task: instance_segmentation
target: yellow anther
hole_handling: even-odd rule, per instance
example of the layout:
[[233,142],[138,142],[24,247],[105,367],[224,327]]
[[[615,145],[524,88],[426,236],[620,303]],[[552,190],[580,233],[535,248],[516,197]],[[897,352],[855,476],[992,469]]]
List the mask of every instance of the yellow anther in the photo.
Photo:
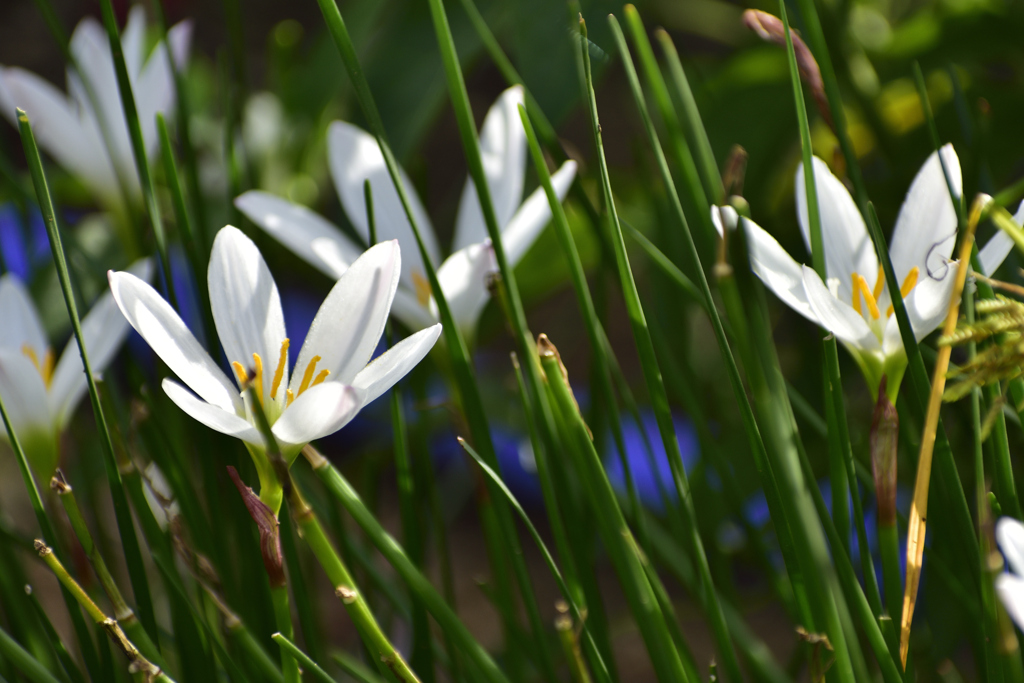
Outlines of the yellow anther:
[[856,273],[852,273],[851,276],[852,298],[852,306],[859,315],[862,315],[862,310],[859,283],[860,276]]
[[237,361],[231,363],[234,370],[240,386],[244,389],[248,381],[248,375],[243,365]]
[[263,371],[262,360],[259,354],[254,352],[252,355],[254,363],[254,378],[253,382],[255,387],[256,393],[262,405],[264,400],[263,385]]
[[289,388],[286,392],[286,396],[285,407],[287,407],[293,401],[295,396],[294,392]]
[[330,369],[322,369],[317,375],[310,385],[310,388],[314,387],[323,382],[327,377],[330,373]]
[[[853,277],[854,287],[859,290],[860,295],[862,295],[872,318],[876,320],[881,316],[875,299],[871,291],[865,278],[860,275],[855,273]],[[855,305],[855,309],[860,312],[859,306]]]
[[310,361],[306,368],[297,394],[300,395],[308,388],[313,378],[317,363],[321,360],[321,356],[315,355]]
[[34,349],[28,343],[24,343],[21,348],[22,353],[31,361],[41,376],[47,389],[51,386],[55,362],[55,358],[52,350],[48,348],[41,363]]
[[428,306],[432,293],[431,287],[429,281],[422,276],[418,271],[413,271],[411,275],[416,295],[417,301],[423,306]]
[[[917,284],[919,273],[919,268],[915,266],[910,269],[901,286],[900,290],[902,298],[906,298]],[[887,317],[891,316],[895,308],[890,304],[886,312]]]
[[279,359],[274,375],[270,395],[271,400],[275,398],[282,380],[287,364],[287,358],[290,341],[286,337],[281,344]]
[[876,278],[876,282],[872,293],[876,301],[878,301],[882,293],[884,286],[885,282],[884,271],[880,265],[878,270],[878,274]]

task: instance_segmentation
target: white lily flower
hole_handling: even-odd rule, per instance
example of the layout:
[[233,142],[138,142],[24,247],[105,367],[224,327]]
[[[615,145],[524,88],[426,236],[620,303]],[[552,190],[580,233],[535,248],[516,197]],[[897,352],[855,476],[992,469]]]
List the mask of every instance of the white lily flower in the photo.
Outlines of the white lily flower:
[[[77,177],[108,207],[120,207],[122,200],[118,172],[135,199],[141,199],[141,190],[136,172],[128,129],[123,110],[107,33],[96,19],[89,17],[79,23],[70,40],[70,49],[83,73],[79,74],[69,65],[67,72],[68,96],[35,74],[16,67],[0,67],[0,108],[11,123],[16,126],[15,107],[23,108],[31,118],[38,143],[66,170]],[[143,8],[137,5],[131,9],[121,41],[147,151],[152,159],[159,147],[155,118],[156,112],[173,113],[176,94],[166,48],[161,42],[148,57],[144,52],[146,20]],[[168,30],[168,40],[178,68],[184,68],[191,36],[191,22],[184,21]],[[80,77],[85,77],[95,94],[99,111],[94,108]],[[108,150],[99,124],[101,120],[110,136],[113,149]]]
[[[21,281],[11,273],[0,277],[0,376],[0,391],[14,431],[37,475],[44,482],[49,482],[58,464],[57,440],[87,389],[87,380],[76,339],[73,335],[57,359],[48,341],[35,306]],[[111,361],[126,337],[128,327],[109,293],[104,293],[82,320],[82,331],[93,372],[101,373]],[[150,279],[153,264],[147,259],[143,259],[130,266],[135,278]],[[3,440],[9,439],[6,430],[0,430]]]
[[295,374],[289,378],[289,346],[279,294],[273,278],[256,245],[236,228],[228,226],[219,231],[212,250],[208,274],[212,310],[218,336],[237,377],[230,379],[204,350],[175,311],[152,287],[131,274],[111,271],[108,277],[114,298],[127,320],[187,387],[169,378],[162,381],[163,390],[184,412],[210,428],[246,442],[261,478],[261,497],[276,513],[280,506],[282,492],[266,455],[265,444],[244,391],[250,377],[283,456],[290,465],[305,444],[333,433],[345,426],[358,412],[408,373],[429,351],[441,333],[439,323],[412,335],[370,362],[383,330],[398,284],[401,261],[399,245],[394,239],[377,245],[355,260],[329,293],[313,321],[297,360]]
[[1009,566],[1010,572],[1001,573],[995,580],[995,586],[1001,600],[1008,613],[1019,628],[1024,629],[1024,524],[1017,520],[1009,517],[1001,517],[997,523],[995,529],[996,540]]
[[[893,403],[908,362],[885,279],[862,217],[847,189],[818,157],[813,158],[827,277],[825,283],[811,267],[797,263],[770,234],[749,220],[745,220],[752,270],[788,306],[835,335],[854,356],[876,398],[882,374],[887,376],[887,393]],[[915,177],[899,213],[889,249],[890,256],[916,339],[921,340],[943,323],[955,278],[956,262],[950,261],[956,238],[957,216],[937,152],[931,154]],[[987,274],[994,271],[1009,252],[1013,242],[1002,231],[981,250],[980,259]],[[804,241],[810,252],[810,232],[802,164],[796,174],[798,216]],[[962,192],[960,163],[950,144],[940,150],[958,196]],[[713,209],[713,219],[721,234],[723,225],[738,222],[733,208]]]
[[[368,241],[369,231],[363,183],[369,179],[372,190],[377,231],[381,239],[398,239],[405,257],[394,304],[393,313],[413,331],[436,322],[437,312],[418,246],[375,139],[357,127],[337,120],[328,128],[329,165],[344,211],[362,239]],[[526,138],[517,106],[523,102],[523,89],[517,86],[506,90],[489,110],[481,130],[480,145],[484,167],[507,258],[512,267],[523,257],[552,216],[542,187],[522,201],[526,160]],[[497,268],[473,180],[467,179],[460,203],[451,255],[437,269],[438,280],[456,323],[467,338],[475,336],[476,324],[490,296],[486,280]],[[325,219],[305,208],[264,192],[250,191],[234,200],[239,210],[301,257],[331,277],[340,277],[363,249]],[[435,266],[440,262],[440,251],[427,214],[403,172],[403,183],[428,253]],[[576,173],[576,163],[568,160],[552,175],[552,182],[560,201],[566,194]]]

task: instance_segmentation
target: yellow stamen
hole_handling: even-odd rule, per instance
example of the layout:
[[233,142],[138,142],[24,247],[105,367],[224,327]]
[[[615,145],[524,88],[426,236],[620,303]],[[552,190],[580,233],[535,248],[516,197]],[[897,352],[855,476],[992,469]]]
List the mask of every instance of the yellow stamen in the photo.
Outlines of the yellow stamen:
[[294,392],[289,388],[286,392],[286,396],[285,407],[287,407],[293,401],[295,396]]
[[324,369],[320,371],[310,385],[310,388],[314,387],[323,382],[327,377],[330,373],[330,369]]
[[413,282],[417,300],[422,306],[428,306],[432,293],[431,287],[429,281],[425,278],[417,271],[413,271],[411,275]]
[[860,296],[859,280],[860,276],[856,273],[851,273],[852,286],[852,306],[859,315],[862,315],[861,297]]
[[313,378],[317,363],[321,360],[321,356],[315,355],[310,361],[305,371],[297,394],[300,395],[308,388]]
[[285,338],[282,343],[278,362],[273,379],[270,396],[271,400],[275,398],[282,380],[287,363],[287,356],[290,343],[289,339]]
[[863,296],[869,312],[873,319],[877,319],[881,316],[876,301],[868,285],[866,279],[862,276],[858,274],[854,274],[855,286],[860,290],[860,294]]
[[22,353],[32,362],[41,376],[47,389],[51,386],[55,362],[55,358],[52,350],[48,348],[41,363],[34,349],[28,343],[24,343],[21,348]]
[[253,382],[256,390],[256,393],[262,405],[264,400],[263,385],[263,372],[262,359],[258,353],[253,353],[254,367],[254,378]]
[[237,361],[231,362],[240,386],[244,389],[248,381],[248,375],[243,365]]
[[873,291],[873,296],[877,302],[882,293],[885,282],[884,274],[884,270],[879,265],[878,273]]
[[[901,295],[902,298],[906,298],[917,284],[919,273],[919,268],[914,265],[908,273],[903,282],[900,289]],[[886,311],[886,317],[891,316],[894,310],[894,308],[891,304]]]

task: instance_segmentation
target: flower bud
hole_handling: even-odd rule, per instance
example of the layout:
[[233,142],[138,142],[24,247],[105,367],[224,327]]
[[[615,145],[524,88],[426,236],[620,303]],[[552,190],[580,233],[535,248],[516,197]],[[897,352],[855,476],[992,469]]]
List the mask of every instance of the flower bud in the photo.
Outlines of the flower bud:
[[253,491],[250,487],[245,486],[234,467],[228,466],[228,471],[233,481],[238,489],[251,516],[256,523],[259,531],[261,554],[268,576],[271,587],[280,587],[286,584],[278,520],[274,513]]
[[872,468],[876,494],[878,513],[878,525],[883,526],[893,526],[896,522],[896,487],[897,471],[898,415],[895,407],[888,398],[885,390],[887,378],[883,375],[881,380],[869,437]]

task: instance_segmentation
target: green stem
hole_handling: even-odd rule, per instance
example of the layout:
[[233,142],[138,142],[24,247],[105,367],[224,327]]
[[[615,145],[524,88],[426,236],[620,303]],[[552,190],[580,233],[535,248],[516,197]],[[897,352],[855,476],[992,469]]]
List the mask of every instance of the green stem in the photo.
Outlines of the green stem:
[[[294,638],[294,632],[288,594],[288,585],[271,586],[270,592],[274,610],[275,619],[279,632],[290,638]],[[299,683],[301,676],[298,662],[291,652],[286,649],[281,650],[281,663],[285,683]]]
[[[899,623],[902,613],[903,585],[900,567],[898,529],[895,524],[887,525],[879,522],[876,527],[882,565],[882,572],[886,603],[886,610],[893,623]],[[890,648],[894,661],[898,661],[898,637],[895,643],[890,643]]]
[[158,644],[157,629],[152,599],[139,544],[117,463],[110,432],[101,404],[85,341],[55,212],[38,148],[29,118],[20,108],[18,114],[20,132],[36,194],[46,226],[52,254],[65,303],[71,322],[85,372],[92,409],[101,437],[105,470],[113,501],[114,510],[132,588],[143,624],[153,641]]
[[271,638],[281,647],[283,652],[286,651],[296,660],[301,663],[305,671],[310,673],[312,678],[323,683],[336,683],[316,662],[305,653],[287,637],[281,633],[274,633]]
[[62,683],[55,677],[27,651],[2,628],[0,628],[0,653],[7,659],[32,683]]

